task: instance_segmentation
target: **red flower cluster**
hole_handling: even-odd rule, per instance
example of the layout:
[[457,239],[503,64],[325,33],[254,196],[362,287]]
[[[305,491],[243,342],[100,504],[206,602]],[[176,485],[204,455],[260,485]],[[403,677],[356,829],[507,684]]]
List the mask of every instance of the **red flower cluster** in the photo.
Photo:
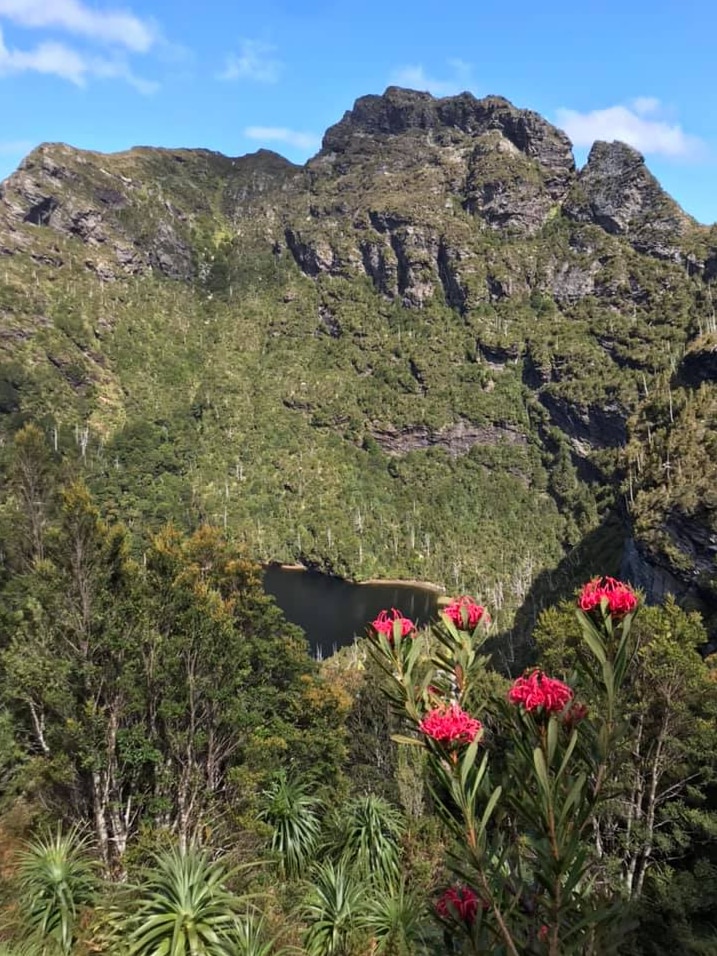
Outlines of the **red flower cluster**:
[[638,597],[634,591],[629,585],[610,577],[597,577],[584,585],[578,599],[578,607],[585,612],[589,612],[601,606],[602,601],[606,600],[609,614],[617,618],[621,618],[635,610],[638,603]]
[[474,630],[480,621],[484,621],[487,625],[490,621],[489,615],[484,607],[474,602],[472,598],[465,595],[455,599],[447,606],[443,609],[443,613],[453,622],[458,629],[465,630]]
[[440,743],[458,745],[471,744],[482,732],[483,728],[481,722],[462,710],[459,704],[453,702],[452,706],[442,705],[431,710],[420,722],[419,729],[427,736]]
[[[391,644],[394,639],[394,634],[398,631],[400,637],[404,637],[415,631],[415,626],[414,622],[403,616],[399,610],[393,608],[390,613],[384,609],[372,623],[374,630],[385,635]],[[400,625],[400,632],[398,629]]]
[[479,906],[485,909],[485,904],[469,886],[463,886],[447,888],[436,903],[436,911],[440,917],[447,919],[451,917],[457,918],[470,926],[475,920]]
[[523,706],[526,711],[530,712],[542,709],[546,712],[556,714],[561,713],[574,696],[572,689],[559,680],[551,678],[536,669],[527,676],[519,677],[514,683],[508,695],[509,701],[514,704]]

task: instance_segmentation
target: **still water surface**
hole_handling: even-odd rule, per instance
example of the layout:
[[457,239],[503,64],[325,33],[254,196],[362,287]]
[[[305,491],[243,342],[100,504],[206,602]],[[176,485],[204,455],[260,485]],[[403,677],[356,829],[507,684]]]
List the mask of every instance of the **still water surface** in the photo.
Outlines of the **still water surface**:
[[273,565],[265,568],[264,587],[273,596],[288,620],[303,628],[314,654],[326,658],[338,648],[353,644],[355,636],[365,636],[368,624],[385,608],[396,608],[419,625],[425,624],[436,616],[439,592],[431,588],[410,584],[383,583],[358,585],[320,573],[288,569]]

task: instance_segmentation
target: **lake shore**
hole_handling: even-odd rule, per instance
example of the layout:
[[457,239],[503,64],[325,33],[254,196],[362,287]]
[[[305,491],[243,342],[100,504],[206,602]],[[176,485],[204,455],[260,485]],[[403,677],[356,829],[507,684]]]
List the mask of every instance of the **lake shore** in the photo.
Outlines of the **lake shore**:
[[376,578],[363,581],[354,581],[350,582],[360,586],[403,586],[416,588],[438,593],[446,593],[446,588],[431,582],[411,579],[385,579]]
[[[439,594],[447,593],[445,587],[434,583],[415,579],[390,579],[374,578],[358,581],[348,578],[339,578],[347,583],[359,586],[378,586],[409,587],[421,589]],[[296,572],[303,572],[321,574],[326,574],[326,572],[311,569],[300,563],[267,562],[264,566],[265,568],[272,567],[278,568],[283,571]]]

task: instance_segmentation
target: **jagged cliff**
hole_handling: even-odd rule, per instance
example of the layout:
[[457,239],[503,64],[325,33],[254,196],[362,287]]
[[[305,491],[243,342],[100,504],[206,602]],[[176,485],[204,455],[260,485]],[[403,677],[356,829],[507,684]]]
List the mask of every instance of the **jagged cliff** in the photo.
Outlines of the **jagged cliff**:
[[[717,234],[693,221],[662,189],[636,151],[622,143],[595,143],[585,167],[577,171],[568,137],[541,117],[497,97],[456,96],[442,99],[392,86],[381,96],[363,96],[324,137],[320,153],[301,168],[266,150],[237,160],[206,151],[140,148],[104,156],[53,144],[40,146],[0,188],[1,325],[0,406],[8,429],[32,415],[114,442],[118,470],[145,467],[126,442],[131,429],[152,428],[167,461],[146,466],[153,477],[187,486],[203,514],[237,522],[253,545],[284,557],[308,557],[358,575],[384,569],[436,574],[436,546],[447,557],[455,537],[468,527],[466,549],[514,531],[488,499],[500,493],[523,529],[527,515],[543,515],[546,532],[530,541],[533,569],[546,568],[598,521],[606,490],[635,513],[634,562],[664,561],[675,578],[703,591],[712,569],[711,545],[703,540],[705,501],[672,503],[658,521],[664,540],[646,525],[644,502],[663,485],[634,450],[659,445],[646,431],[656,394],[672,401],[664,439],[668,445],[688,396],[714,388],[714,352],[699,338],[715,327],[711,288],[717,279]],[[466,557],[456,577],[500,577],[495,554],[483,563]],[[414,523],[401,517],[408,501],[424,512]],[[387,554],[366,558],[379,539]],[[478,514],[464,520],[471,507],[471,481]],[[712,461],[712,449],[703,444],[704,468]],[[452,499],[462,518],[450,519]]]

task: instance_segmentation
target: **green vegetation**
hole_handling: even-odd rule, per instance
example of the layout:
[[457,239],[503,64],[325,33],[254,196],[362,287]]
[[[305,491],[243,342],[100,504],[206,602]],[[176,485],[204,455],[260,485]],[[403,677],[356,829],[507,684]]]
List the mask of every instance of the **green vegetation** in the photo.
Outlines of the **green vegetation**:
[[56,831],[32,841],[18,859],[18,870],[20,881],[20,907],[29,933],[39,945],[54,945],[63,954],[71,953],[77,938],[80,912],[94,901],[97,882],[95,876],[96,868],[90,855],[90,840],[80,835],[76,826],[63,834],[59,823]]
[[[370,99],[328,132],[324,151],[302,170],[267,151],[235,160],[205,151],[140,149],[102,158],[60,146],[41,147],[2,188],[0,219],[0,938],[8,954],[213,954],[343,956],[467,956],[493,946],[520,953],[707,953],[715,950],[717,700],[713,648],[701,618],[661,596],[670,590],[709,618],[717,604],[715,285],[717,234],[690,221],[630,154],[630,183],[605,178],[620,156],[605,145],[603,165],[578,176],[565,138],[545,122],[498,99],[433,101],[404,90]],[[261,561],[292,561],[350,578],[417,578],[481,597],[495,621],[486,647],[425,633],[411,640],[409,670],[383,668],[365,641],[319,665],[261,587]],[[633,571],[660,605],[642,609],[630,631],[580,629],[571,596],[590,574],[618,573],[626,539]],[[507,709],[508,678],[534,662],[574,688],[589,710],[570,736],[555,714],[545,723]],[[437,692],[483,720],[485,761],[427,743],[417,729]]]
[[[671,603],[641,610],[624,640],[631,653],[610,650],[615,686],[584,666],[580,626],[569,603],[542,612],[534,634],[534,660],[570,684],[588,709],[568,735],[556,722],[555,752],[546,765],[554,808],[562,814],[564,845],[557,864],[539,838],[544,811],[530,734],[540,731],[540,717],[519,720],[506,702],[507,678],[492,666],[482,637],[444,630],[403,639],[400,661],[383,667],[364,642],[319,665],[309,658],[305,641],[260,589],[260,569],[223,533],[206,525],[187,535],[170,526],[135,533],[107,521],[70,463],[48,449],[42,431],[27,425],[8,449],[2,509],[5,548],[0,583],[0,931],[12,953],[201,954],[364,956],[370,952],[404,956],[480,953],[497,934],[487,909],[470,927],[441,901],[456,879],[507,908],[520,953],[704,953],[714,946],[716,930],[708,895],[714,883],[717,690],[712,667],[695,652],[707,639],[700,617]],[[422,741],[415,724],[456,687],[463,707],[483,721],[486,737],[467,751],[462,790],[450,776],[463,763],[441,759],[443,743]],[[460,831],[464,821],[482,826],[491,863],[476,870]],[[562,940],[558,950],[543,947],[536,915]],[[407,690],[408,721],[397,703],[396,674]],[[555,775],[563,757],[577,762],[569,773]],[[526,912],[511,909],[516,892]],[[605,927],[596,917],[608,907]]]
[[[31,167],[42,180],[44,164],[58,163],[66,173],[47,182],[58,204],[50,226],[11,222],[20,246],[4,260],[0,280],[4,327],[0,372],[0,427],[7,440],[28,419],[42,427],[47,443],[74,458],[107,517],[120,517],[131,530],[157,531],[169,520],[188,532],[207,521],[230,531],[253,559],[304,563],[360,580],[378,576],[420,578],[483,593],[509,625],[536,576],[557,566],[567,550],[598,525],[615,500],[621,477],[615,449],[624,442],[626,419],[678,365],[692,333],[710,322],[709,284],[678,263],[650,257],[593,224],[573,221],[546,193],[553,174],[533,158],[505,150],[495,129],[467,163],[466,186],[454,185],[455,164],[473,140],[449,128],[433,146],[410,135],[383,138],[381,152],[353,140],[339,169],[298,170],[269,152],[234,161],[207,152],[139,150],[85,161],[70,149],[41,149]],[[498,177],[517,209],[545,209],[543,225],[495,230],[470,209]],[[688,255],[707,257],[710,238],[695,230],[681,237]],[[7,188],[21,208],[27,201],[22,173]],[[90,218],[101,241],[90,241],[72,216]],[[463,445],[455,436],[464,426],[478,432]],[[381,173],[388,155],[396,167],[391,177]],[[394,436],[399,452],[387,454],[387,436]]]

